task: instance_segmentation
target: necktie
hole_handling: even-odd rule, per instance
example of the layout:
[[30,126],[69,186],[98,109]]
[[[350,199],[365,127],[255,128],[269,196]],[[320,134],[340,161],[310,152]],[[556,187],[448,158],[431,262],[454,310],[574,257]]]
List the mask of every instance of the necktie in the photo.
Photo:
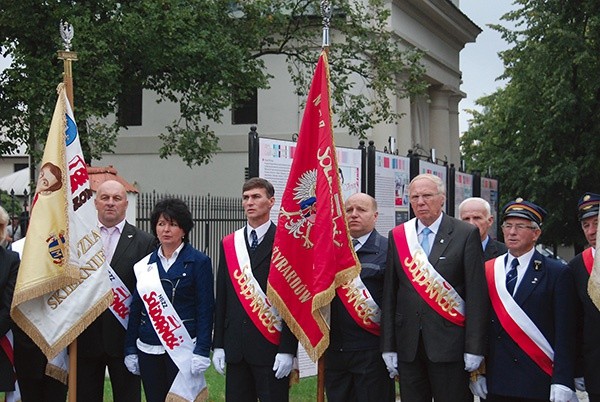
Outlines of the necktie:
[[352,239],[352,244],[354,248],[355,250],[359,244],[360,246],[360,241],[357,239]]
[[101,229],[101,234],[103,234],[103,249],[105,256],[107,262],[110,263],[112,259],[115,250],[115,246],[114,242],[115,232],[117,231],[117,227],[107,228],[103,226]]
[[517,258],[514,258],[511,263],[511,267],[507,273],[506,278],[506,287],[511,296],[513,295],[515,287],[517,280],[517,267],[519,263]]
[[258,246],[258,238],[255,230],[253,229],[250,233],[251,243],[250,247],[251,251],[255,251]]
[[429,235],[433,232],[427,227],[425,227],[422,231],[421,233],[422,237],[421,242],[420,244],[427,256],[429,256],[430,250],[429,239]]

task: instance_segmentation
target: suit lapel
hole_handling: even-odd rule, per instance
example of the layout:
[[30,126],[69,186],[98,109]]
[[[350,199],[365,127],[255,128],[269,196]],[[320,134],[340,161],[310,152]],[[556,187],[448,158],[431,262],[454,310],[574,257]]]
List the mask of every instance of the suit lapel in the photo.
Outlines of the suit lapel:
[[250,256],[252,268],[253,270],[258,267],[263,265],[262,262],[271,255],[274,237],[276,227],[272,222],[269,228],[263,239],[254,252],[254,253],[251,252],[248,243],[247,236],[246,239],[246,243]]
[[440,255],[441,257],[448,245],[453,231],[453,224],[449,218],[448,220],[445,214],[444,214],[437,233],[428,258],[431,264],[434,265],[438,262]]
[[514,298],[518,305],[522,305],[535,288],[542,280],[546,273],[544,257],[536,251],[533,255],[524,276],[519,285],[514,296]]
[[135,231],[131,225],[126,222],[112,257],[110,264],[114,269],[113,261],[118,261],[125,252],[134,239]]

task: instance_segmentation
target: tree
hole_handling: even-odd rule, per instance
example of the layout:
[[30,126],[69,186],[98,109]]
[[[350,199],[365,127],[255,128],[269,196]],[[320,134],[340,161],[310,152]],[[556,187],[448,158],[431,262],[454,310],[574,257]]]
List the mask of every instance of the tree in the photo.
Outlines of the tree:
[[[94,158],[113,148],[118,129],[119,100],[138,87],[155,91],[160,101],[169,100],[179,103],[181,116],[164,130],[161,157],[177,154],[190,166],[207,163],[218,148],[218,139],[208,126],[212,122],[220,123],[223,112],[238,99],[243,99],[257,89],[268,88],[270,75],[265,70],[263,56],[270,54],[285,55],[299,94],[308,89],[308,78],[315,66],[321,46],[321,16],[319,2],[314,0],[256,0],[235,2],[230,0],[131,0],[48,1],[22,0],[16,2],[4,0],[0,4],[0,44],[4,55],[13,58],[12,66],[0,75],[0,127],[4,128],[4,141],[0,142],[0,153],[11,153],[21,142],[29,145],[28,152],[36,154],[44,141],[54,101],[53,90],[61,78],[62,66],[56,58],[56,52],[61,46],[57,32],[60,19],[67,21],[76,29],[73,44],[79,59],[75,65],[75,110],[86,154]],[[330,53],[334,108],[341,125],[348,127],[352,134],[363,136],[372,127],[381,122],[394,122],[401,117],[389,105],[389,94],[409,96],[425,91],[419,52],[401,49],[397,36],[388,29],[390,14],[385,0],[344,0],[335,3],[331,27],[334,40]],[[354,85],[357,80],[368,89],[364,94],[358,93]]]
[[576,214],[577,199],[586,191],[600,192],[600,74],[600,3],[596,0],[516,0],[518,9],[503,16],[505,21],[514,21],[516,29],[511,30],[499,25],[493,26],[512,47],[500,54],[506,67],[502,77],[508,80],[506,87],[476,101],[483,108],[481,112],[473,111],[469,129],[461,139],[468,168],[486,171],[490,168],[500,181],[503,203],[518,196],[535,201],[549,212],[544,228],[543,241],[549,244],[576,244],[576,249],[584,245]]

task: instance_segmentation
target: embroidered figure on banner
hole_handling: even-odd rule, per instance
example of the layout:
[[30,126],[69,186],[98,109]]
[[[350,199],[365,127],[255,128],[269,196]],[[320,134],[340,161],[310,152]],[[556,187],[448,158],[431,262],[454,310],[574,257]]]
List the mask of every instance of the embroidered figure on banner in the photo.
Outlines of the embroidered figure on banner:
[[313,169],[302,174],[298,180],[297,186],[294,189],[294,198],[298,203],[298,210],[287,212],[282,205],[280,216],[288,219],[284,226],[295,239],[304,239],[303,247],[308,249],[313,247],[313,243],[309,240],[310,232],[315,220],[317,208],[316,188],[317,170]]

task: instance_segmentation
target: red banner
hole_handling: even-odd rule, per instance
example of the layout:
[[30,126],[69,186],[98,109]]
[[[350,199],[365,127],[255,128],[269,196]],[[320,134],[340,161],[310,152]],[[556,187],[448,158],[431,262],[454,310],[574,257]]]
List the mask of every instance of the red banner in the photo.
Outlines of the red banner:
[[335,289],[359,274],[360,266],[350,242],[346,221],[332,130],[329,91],[329,74],[327,54],[322,51],[309,93],[290,174],[282,198],[269,275],[267,295],[312,359],[316,361],[329,345],[328,325],[319,309],[329,304],[335,294]]

